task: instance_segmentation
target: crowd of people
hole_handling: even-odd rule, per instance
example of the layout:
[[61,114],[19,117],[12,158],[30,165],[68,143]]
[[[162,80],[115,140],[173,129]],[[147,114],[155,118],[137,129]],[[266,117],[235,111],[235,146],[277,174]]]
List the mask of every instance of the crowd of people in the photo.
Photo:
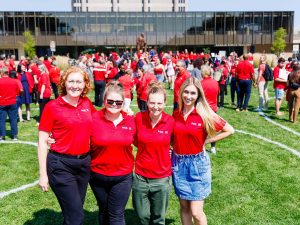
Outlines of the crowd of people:
[[[31,121],[30,104],[38,103],[40,111],[38,122],[39,135],[38,154],[40,176],[39,185],[42,191],[48,191],[49,184],[60,205],[64,219],[64,224],[83,224],[84,216],[83,207],[88,184],[90,185],[99,206],[99,224],[125,225],[125,209],[131,190],[133,205],[141,224],[164,224],[172,185],[179,199],[181,220],[184,225],[208,223],[203,209],[204,201],[211,193],[211,168],[210,159],[206,149],[207,144],[211,145],[211,153],[216,154],[216,143],[234,133],[233,127],[216,113],[224,107],[224,97],[227,93],[227,85],[230,84],[231,104],[239,112],[247,112],[252,87],[258,87],[259,95],[259,105],[256,111],[262,111],[268,108],[268,83],[274,80],[276,115],[282,115],[280,108],[285,93],[288,101],[290,122],[296,122],[300,104],[300,68],[297,62],[290,60],[287,64],[283,58],[278,58],[278,65],[269,72],[265,54],[261,56],[257,77],[254,71],[252,54],[245,54],[240,57],[234,52],[227,57],[219,55],[212,57],[208,54],[188,52],[165,52],[158,53],[153,49],[148,52],[143,52],[132,55],[127,51],[120,55],[113,51],[108,57],[103,53],[81,55],[74,66],[61,73],[55,57],[29,60],[22,58],[17,64],[13,56],[9,59],[0,58],[0,142],[6,139],[5,121],[8,114],[10,121],[12,138],[17,141],[18,129],[17,122]],[[164,112],[167,99],[166,88],[173,90],[173,115]],[[130,106],[133,99],[134,88],[136,89],[139,111],[135,116]],[[95,92],[94,105],[88,97],[92,85]],[[26,119],[23,120],[22,104],[26,107]],[[133,146],[137,147],[137,155],[133,155]],[[55,100],[49,101],[53,93]],[[95,107],[103,107],[98,111]]]

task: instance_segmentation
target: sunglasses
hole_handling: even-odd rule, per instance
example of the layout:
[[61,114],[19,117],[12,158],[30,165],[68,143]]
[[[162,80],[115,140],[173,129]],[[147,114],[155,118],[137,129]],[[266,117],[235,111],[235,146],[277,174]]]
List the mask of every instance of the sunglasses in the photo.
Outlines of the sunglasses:
[[117,106],[121,106],[123,103],[123,101],[119,100],[114,101],[116,100],[114,100],[108,99],[106,100],[107,104],[112,105],[115,103]]

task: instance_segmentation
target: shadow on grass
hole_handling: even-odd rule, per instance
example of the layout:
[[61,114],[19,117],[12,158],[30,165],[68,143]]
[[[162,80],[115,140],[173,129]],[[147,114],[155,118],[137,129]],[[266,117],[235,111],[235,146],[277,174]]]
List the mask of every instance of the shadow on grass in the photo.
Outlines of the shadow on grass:
[[[25,222],[24,225],[61,225],[63,222],[63,217],[61,212],[58,212],[51,209],[43,209],[34,213],[33,216],[34,218]],[[125,212],[125,216],[126,224],[133,225],[140,225],[136,212],[132,209],[126,209]],[[84,222],[85,225],[97,225],[98,223],[98,211],[91,212],[86,210],[84,210],[85,217]],[[172,219],[166,219],[166,223],[164,224],[169,225],[171,224],[175,221]]]

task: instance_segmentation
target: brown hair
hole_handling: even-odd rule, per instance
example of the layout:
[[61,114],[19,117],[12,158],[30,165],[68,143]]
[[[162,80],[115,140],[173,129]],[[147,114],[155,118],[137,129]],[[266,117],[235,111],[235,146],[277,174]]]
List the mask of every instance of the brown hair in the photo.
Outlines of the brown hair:
[[149,86],[147,90],[147,101],[149,98],[150,94],[163,94],[164,98],[164,102],[166,102],[166,92],[164,88],[161,84],[156,81],[152,81]]
[[107,83],[105,88],[104,95],[104,99],[106,99],[107,95],[112,92],[114,92],[118,94],[120,94],[120,95],[124,101],[124,90],[123,86],[120,82],[116,81],[112,81],[108,83]]
[[61,77],[60,80],[60,93],[63,95],[67,95],[66,87],[66,83],[68,76],[72,73],[80,73],[83,77],[83,81],[84,79],[85,86],[81,95],[81,97],[85,97],[88,93],[91,87],[90,84],[90,79],[87,73],[78,67],[73,66],[73,67],[68,68]]

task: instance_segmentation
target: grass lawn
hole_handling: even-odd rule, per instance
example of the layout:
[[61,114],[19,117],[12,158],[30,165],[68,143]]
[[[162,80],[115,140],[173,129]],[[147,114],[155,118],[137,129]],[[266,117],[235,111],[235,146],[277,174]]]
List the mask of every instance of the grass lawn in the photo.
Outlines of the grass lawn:
[[[206,200],[205,210],[210,225],[295,225],[300,224],[300,196],[299,192],[300,182],[300,159],[288,151],[278,146],[236,131],[234,135],[221,142],[217,143],[217,155],[211,155],[213,177],[212,192],[211,196]],[[36,186],[0,199],[0,225],[55,225],[62,224],[62,217],[58,203],[52,191],[43,194],[37,186]],[[7,191],[38,180],[38,167],[36,147],[24,144],[16,144],[0,143],[0,192]],[[248,112],[237,112],[228,104],[218,112],[223,117],[236,129],[259,135],[271,140],[279,142],[300,152],[299,139],[297,135],[283,129],[267,121],[257,113],[251,110],[257,107],[258,101],[257,89],[253,89]],[[38,114],[37,106],[33,106],[32,111],[33,119],[29,122],[19,123],[19,140],[37,142],[37,129],[35,120]],[[91,225],[97,224],[97,207],[95,199],[89,188],[86,199],[85,208],[85,225]],[[274,113],[274,98],[270,102],[269,109],[265,114],[273,120],[278,123],[300,133],[299,124],[291,124],[288,120],[287,103],[283,103],[282,108],[285,113],[283,117],[276,117]],[[169,205],[166,224],[176,225],[180,223],[178,198],[172,193]],[[138,225],[137,217],[132,207],[131,198],[126,207],[126,220],[128,225]],[[172,106],[172,92],[168,90],[168,100],[167,105]],[[225,102],[230,103],[230,96],[226,95]],[[167,106],[166,112],[171,113],[172,108]],[[270,96],[274,96],[271,86],[269,90]],[[137,111],[137,107],[133,106],[132,110]],[[93,101],[93,92],[90,97]],[[7,124],[8,134],[10,128]],[[7,141],[11,140],[7,136]]]

